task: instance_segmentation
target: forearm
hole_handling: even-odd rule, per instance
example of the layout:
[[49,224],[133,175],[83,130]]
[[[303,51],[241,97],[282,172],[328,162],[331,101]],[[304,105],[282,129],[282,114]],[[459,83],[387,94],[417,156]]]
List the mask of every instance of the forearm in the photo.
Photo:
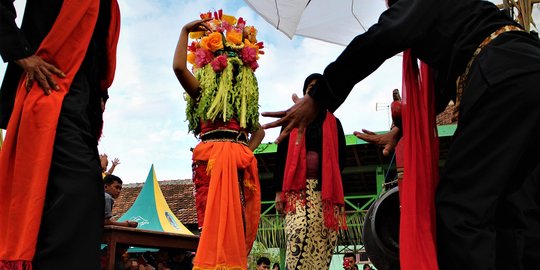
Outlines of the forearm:
[[4,61],[5,62],[9,62],[31,56],[33,53],[27,40],[24,34],[15,22],[16,15],[16,11],[12,0],[0,0],[0,54]]
[[199,94],[199,82],[193,75],[187,66],[187,49],[188,37],[189,31],[184,27],[183,27],[176,47],[173,59],[173,69],[178,80],[187,93],[189,94],[192,99],[197,99]]
[[259,129],[252,133],[248,144],[248,148],[253,151],[260,145],[265,136],[265,131],[259,125]]

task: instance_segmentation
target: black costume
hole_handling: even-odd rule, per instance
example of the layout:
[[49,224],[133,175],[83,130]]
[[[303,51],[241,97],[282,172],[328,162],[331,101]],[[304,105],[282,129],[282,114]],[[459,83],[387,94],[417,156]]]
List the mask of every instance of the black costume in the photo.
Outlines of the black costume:
[[[527,216],[520,208],[513,212],[511,220],[506,217],[504,211],[513,193],[520,189],[524,181],[540,163],[540,144],[535,143],[540,136],[540,88],[540,44],[537,38],[525,32],[512,31],[503,33],[488,44],[474,60],[466,81],[460,108],[460,119],[436,195],[438,260],[440,269],[501,269],[506,266],[512,269],[531,269],[534,258],[529,254],[540,254],[540,246],[527,243],[531,238],[517,237],[526,233]],[[324,70],[324,80],[319,80],[310,94],[315,99],[331,111],[336,110],[347,97],[354,85],[366,77],[387,59],[410,47],[417,58],[430,65],[435,72],[437,105],[439,111],[446,106],[449,100],[455,98],[455,86],[457,77],[461,75],[479,44],[492,33],[504,25],[518,25],[490,2],[477,0],[452,1],[448,0],[398,0],[394,5],[382,14],[378,22],[365,33],[356,37],[336,60]],[[523,246],[534,247],[534,251],[523,252]],[[510,232],[514,237],[501,237]],[[511,242],[500,244],[505,239]]]
[[[33,265],[34,269],[99,269],[100,257],[100,245],[103,227],[104,192],[97,146],[97,141],[101,131],[102,121],[101,98],[107,99],[106,92],[101,91],[99,82],[104,73],[103,69],[106,59],[97,56],[105,56],[105,40],[108,34],[111,7],[109,0],[101,0],[98,20],[84,60],[72,83],[69,91],[63,101],[57,127],[44,208]],[[63,0],[41,1],[27,1],[24,18],[20,31],[15,22],[15,10],[12,0],[0,0],[0,53],[5,62],[9,62],[0,92],[0,128],[6,128],[12,111],[17,87],[23,71],[14,61],[33,55],[49,32],[55,21],[63,4]]]

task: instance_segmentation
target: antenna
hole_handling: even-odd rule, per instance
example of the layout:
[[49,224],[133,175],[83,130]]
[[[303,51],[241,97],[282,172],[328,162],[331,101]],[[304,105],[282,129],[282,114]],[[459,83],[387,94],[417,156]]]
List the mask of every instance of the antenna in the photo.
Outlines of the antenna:
[[383,103],[377,102],[376,105],[376,111],[382,111],[386,110],[387,111],[388,119],[388,126],[392,125],[391,124],[390,106],[390,104],[388,103]]

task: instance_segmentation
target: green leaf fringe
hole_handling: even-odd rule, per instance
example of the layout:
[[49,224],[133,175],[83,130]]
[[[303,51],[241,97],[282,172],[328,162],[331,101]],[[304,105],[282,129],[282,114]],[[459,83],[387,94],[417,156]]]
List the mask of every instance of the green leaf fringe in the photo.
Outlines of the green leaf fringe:
[[241,127],[246,129],[250,132],[255,131],[258,127],[259,108],[258,101],[259,96],[258,89],[258,83],[253,71],[248,67],[244,65],[238,57],[229,57],[227,67],[219,73],[214,72],[210,63],[195,72],[195,76],[200,84],[201,92],[200,99],[198,103],[185,93],[184,97],[187,102],[186,115],[189,125],[189,130],[195,133],[200,124],[200,120],[207,121],[214,121],[218,119],[226,122],[233,118],[237,119]]

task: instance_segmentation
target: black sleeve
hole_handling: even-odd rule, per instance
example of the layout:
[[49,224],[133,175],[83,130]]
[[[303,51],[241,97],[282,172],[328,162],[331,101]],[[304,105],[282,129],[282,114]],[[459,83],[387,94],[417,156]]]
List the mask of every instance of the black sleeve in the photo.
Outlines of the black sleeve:
[[289,140],[289,136],[288,136],[284,139],[278,144],[276,156],[276,168],[275,166],[273,178],[274,178],[273,184],[273,188],[275,192],[279,192],[282,191],[282,187],[283,183],[284,173],[286,162],[287,157]]
[[326,67],[323,74],[325,79],[318,80],[309,94],[332,113],[343,103],[354,86],[374,71],[387,59],[420,41],[436,19],[439,1],[435,0],[399,0],[390,8],[385,11],[380,17],[378,23],[369,28],[367,32],[354,38],[337,59]]
[[342,172],[346,165],[346,140],[343,128],[341,123],[339,119],[337,118],[336,118],[338,142],[338,150],[340,170]]
[[0,0],[0,54],[4,62],[9,62],[27,57],[33,54],[30,48],[30,46],[23,32],[20,30],[15,21],[16,16],[16,11],[13,4],[14,0]]

